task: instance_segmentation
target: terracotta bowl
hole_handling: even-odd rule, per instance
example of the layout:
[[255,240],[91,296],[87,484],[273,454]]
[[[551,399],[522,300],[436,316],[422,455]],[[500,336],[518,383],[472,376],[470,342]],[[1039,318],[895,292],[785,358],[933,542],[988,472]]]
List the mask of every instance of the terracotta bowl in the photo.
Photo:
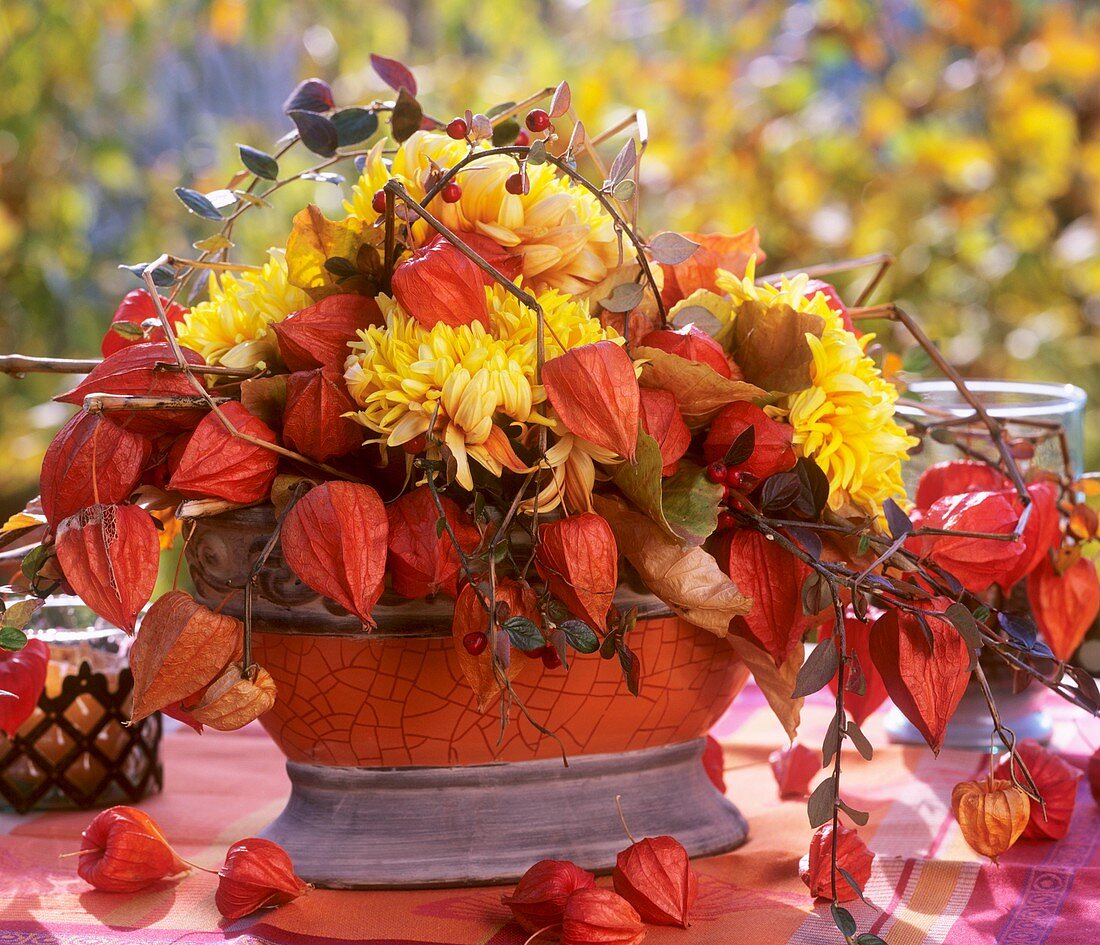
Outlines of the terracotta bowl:
[[[292,847],[308,842],[296,832],[335,826],[323,861],[310,868],[317,839],[292,854],[303,877],[330,886],[444,885],[510,878],[555,850],[596,868],[608,868],[621,845],[613,803],[614,792],[623,794],[635,834],[699,835],[693,853],[728,849],[745,839],[741,815],[708,784],[700,763],[702,738],[744,686],[749,673],[726,642],[674,616],[661,601],[623,586],[616,600],[620,607],[639,606],[639,621],[629,640],[641,663],[641,692],[636,698],[627,690],[618,661],[576,654],[567,669],[547,670],[540,660],[528,660],[513,686],[530,714],[553,736],[540,731],[514,707],[502,732],[500,711],[478,712],[461,672],[450,634],[451,601],[412,602],[384,596],[374,613],[378,629],[365,633],[356,619],[300,582],[276,550],[259,576],[253,604],[253,658],[274,676],[279,701],[260,721],[287,758],[293,789],[287,812],[264,834]],[[255,507],[199,521],[186,553],[199,599],[237,617],[243,615],[243,591],[251,565],[269,537],[275,519],[271,507]],[[495,841],[491,862],[478,865],[459,852],[448,862],[438,838],[473,826],[438,823],[450,804],[474,805],[491,833],[500,834],[492,819],[520,802],[516,784],[526,784],[527,808],[553,811],[555,802],[570,804],[568,826],[555,811],[541,836],[528,830],[524,842]],[[373,827],[374,866],[335,865],[332,844],[349,831],[348,819],[377,820],[386,797],[413,821],[434,823],[434,842],[419,856],[406,838],[395,839],[398,861],[378,865],[378,827]],[[585,824],[577,781],[593,784],[611,778]],[[699,814],[684,816],[686,790]],[[652,803],[655,790],[668,808]]]

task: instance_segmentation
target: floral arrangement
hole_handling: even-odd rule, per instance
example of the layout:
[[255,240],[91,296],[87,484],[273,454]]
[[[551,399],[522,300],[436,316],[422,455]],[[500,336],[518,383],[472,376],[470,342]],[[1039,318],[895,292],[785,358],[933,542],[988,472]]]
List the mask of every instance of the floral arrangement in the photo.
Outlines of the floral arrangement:
[[[574,116],[567,83],[512,104],[442,122],[422,112],[413,75],[397,61],[373,58],[394,99],[338,109],[326,83],[303,81],[284,105],[295,128],[272,154],[240,145],[242,168],[221,191],[176,190],[187,210],[216,225],[191,258],[172,255],[129,267],[143,283],[118,306],[97,362],[9,360],[13,368],[88,371],[60,400],[79,408],[46,452],[39,501],[5,525],[5,541],[41,536],[23,560],[18,590],[39,597],[67,587],[106,619],[131,632],[153,594],[161,551],[197,518],[263,502],[274,505],[278,525],[253,575],[276,544],[300,580],[371,627],[378,600],[454,597],[453,642],[480,710],[530,714],[511,684],[529,660],[566,672],[575,652],[619,661],[630,690],[645,684],[630,640],[636,614],[614,606],[621,577],[628,571],[686,621],[730,640],[793,739],[803,696],[831,686],[837,710],[821,753],[830,773],[808,797],[814,838],[804,875],[814,894],[832,900],[838,929],[857,934],[843,902],[861,894],[871,856],[841,816],[860,826],[868,819],[841,795],[841,742],[872,756],[859,723],[889,695],[935,751],[971,677],[984,689],[1007,757],[1003,772],[956,789],[957,816],[974,848],[996,857],[1043,813],[1044,760],[1020,749],[998,719],[979,655],[987,653],[1095,714],[1100,698],[1090,677],[1067,662],[1100,607],[1100,581],[1086,552],[1097,535],[1096,515],[1082,499],[1094,483],[1028,464],[1035,445],[1060,433],[1038,424],[1033,436],[1012,439],[983,409],[910,316],[893,304],[866,306],[890,261],[885,259],[851,308],[821,276],[845,264],[765,277],[758,233],[640,235],[638,178],[648,138],[642,113],[594,138]],[[197,727],[236,728],[265,713],[279,696],[268,673],[251,659],[248,585],[243,623],[172,589],[148,607],[132,651],[136,719],[160,709]],[[986,441],[960,435],[951,417],[909,431],[897,420],[898,368],[859,327],[867,318],[899,322],[972,402]],[[237,220],[295,180],[344,185],[332,166],[353,161],[357,175],[337,220],[310,204],[293,216],[286,243],[252,265],[230,261]],[[958,446],[961,458],[926,471],[911,502],[902,484],[903,463],[927,435]],[[0,684],[17,668],[33,599],[6,609]],[[1,727],[17,729],[27,696],[0,700]],[[777,758],[782,783],[797,784],[806,759]],[[282,166],[297,147],[320,159],[291,174]],[[598,146],[632,131],[608,166]],[[802,641],[816,632],[819,643],[806,658]]]

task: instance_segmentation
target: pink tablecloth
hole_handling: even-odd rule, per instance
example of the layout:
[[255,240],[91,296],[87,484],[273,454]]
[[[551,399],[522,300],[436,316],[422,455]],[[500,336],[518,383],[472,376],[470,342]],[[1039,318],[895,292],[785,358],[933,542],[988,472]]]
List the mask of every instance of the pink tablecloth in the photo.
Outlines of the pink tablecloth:
[[[845,793],[854,805],[871,811],[871,823],[860,831],[877,855],[867,895],[874,906],[852,905],[861,930],[874,930],[892,945],[999,943],[1003,945],[1073,945],[1100,941],[1100,813],[1083,780],[1069,838],[1057,843],[1019,843],[996,867],[981,861],[963,842],[947,805],[954,783],[975,776],[985,761],[977,754],[945,750],[937,760],[927,750],[889,746],[874,719],[864,727],[879,748],[873,763],[845,755]],[[0,945],[112,945],[116,943],[269,943],[273,945],[330,945],[352,941],[388,945],[518,945],[526,938],[500,903],[501,888],[388,893],[313,891],[288,906],[235,923],[222,923],[212,902],[216,879],[201,873],[127,897],[91,891],[75,874],[74,861],[57,855],[79,848],[79,834],[90,814],[56,813],[27,816],[0,815]],[[758,692],[750,688],[715,730],[725,749],[729,793],[750,820],[751,840],[737,852],[698,862],[700,892],[690,931],[653,927],[646,942],[714,945],[840,942],[823,905],[814,907],[796,873],[811,834],[802,801],[778,801],[766,757],[784,738]],[[164,743],[167,791],[143,804],[187,859],[216,867],[230,842],[256,833],[280,811],[288,787],[279,753],[257,727],[232,735],[173,732]],[[1100,724],[1051,701],[1057,719],[1055,745],[1080,767],[1100,738]],[[831,710],[818,702],[807,707],[801,740],[816,747]]]

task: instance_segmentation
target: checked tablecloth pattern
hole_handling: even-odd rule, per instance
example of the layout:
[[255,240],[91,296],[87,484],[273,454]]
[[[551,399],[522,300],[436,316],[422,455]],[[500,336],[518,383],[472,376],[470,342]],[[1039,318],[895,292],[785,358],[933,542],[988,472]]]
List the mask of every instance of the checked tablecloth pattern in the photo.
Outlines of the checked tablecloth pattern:
[[[861,832],[877,856],[866,894],[874,907],[857,902],[850,907],[862,930],[874,930],[891,945],[978,945],[1068,945],[1100,941],[1100,813],[1083,779],[1070,834],[1059,843],[1019,843],[993,867],[967,848],[949,812],[951,786],[984,770],[984,759],[975,753],[944,750],[937,760],[927,750],[889,746],[874,718],[863,727],[878,747],[873,763],[845,755],[845,792],[856,806],[872,811],[870,823]],[[328,945],[350,941],[378,945],[520,945],[525,937],[500,902],[501,888],[407,892],[342,892],[315,890],[288,906],[234,923],[222,923],[212,900],[217,877],[201,873],[127,897],[97,892],[76,877],[74,860],[57,856],[79,848],[79,834],[91,815],[69,812],[18,816],[0,813],[0,945],[112,945],[119,942],[260,945]],[[802,802],[778,800],[766,757],[784,738],[758,691],[750,686],[714,731],[724,747],[729,793],[750,820],[750,842],[730,855],[698,861],[699,895],[690,931],[651,927],[647,943],[733,943],[808,945],[839,941],[824,905],[815,909],[796,873],[811,834]],[[230,842],[256,833],[280,811],[288,788],[280,754],[257,726],[229,735],[174,732],[165,740],[166,791],[143,804],[186,859],[216,867]],[[1055,747],[1081,768],[1100,738],[1100,725],[1052,699],[1050,707],[1056,718]],[[832,711],[823,699],[807,705],[800,740],[815,747]]]

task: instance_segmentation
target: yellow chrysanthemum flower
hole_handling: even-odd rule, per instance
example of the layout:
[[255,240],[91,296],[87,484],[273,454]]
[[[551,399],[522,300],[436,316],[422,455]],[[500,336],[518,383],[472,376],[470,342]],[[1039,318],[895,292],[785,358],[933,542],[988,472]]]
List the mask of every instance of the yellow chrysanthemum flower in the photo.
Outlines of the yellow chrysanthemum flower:
[[532,515],[536,508],[540,513],[549,512],[562,505],[567,513],[574,514],[592,510],[592,495],[597,476],[596,464],[611,465],[622,462],[623,458],[612,452],[570,432],[560,420],[554,422],[552,429],[555,440],[545,453],[545,468],[548,467],[550,475],[535,498],[520,503],[519,512]]
[[272,249],[261,271],[244,271],[239,274],[210,274],[208,300],[195,305],[185,316],[177,337],[181,344],[201,354],[209,364],[217,364],[246,369],[255,367],[262,363],[269,364],[278,359],[278,348],[268,326],[309,305],[311,300],[303,290],[289,284],[286,258],[282,251]]
[[[574,295],[583,295],[619,265],[620,252],[613,221],[592,194],[559,175],[550,164],[528,165],[529,193],[520,196],[506,192],[505,180],[518,169],[514,159],[504,154],[485,158],[458,174],[463,195],[453,205],[434,199],[430,210],[446,225],[457,232],[477,232],[522,255],[524,280],[537,291],[550,287]],[[468,145],[439,133],[418,131],[400,146],[388,169],[383,161],[381,143],[367,156],[363,173],[345,207],[349,215],[372,223],[379,217],[372,207],[373,195],[393,176],[401,181],[415,200],[425,195],[424,179],[433,164],[444,169],[454,166],[468,153]],[[418,243],[430,238],[433,232],[425,221],[416,222],[412,232]],[[628,242],[624,245],[624,258],[633,259],[633,251]]]
[[[547,422],[534,410],[545,398],[544,389],[535,384],[537,317],[499,286],[487,288],[489,328],[480,322],[456,327],[440,322],[428,330],[406,314],[394,300],[379,296],[386,323],[360,331],[344,370],[349,392],[362,408],[352,416],[391,446],[398,446],[427,431],[435,416],[434,433],[450,447],[458,465],[457,481],[469,490],[473,484],[468,461],[470,457],[498,476],[504,466],[519,471],[525,468],[515,455],[502,428],[495,422],[499,416],[521,424]],[[551,289],[537,295],[544,312],[546,359],[553,358],[569,348],[619,336],[588,314],[588,305]]]
[[820,316],[826,324],[821,338],[806,335],[812,353],[811,386],[787,396],[777,405],[793,428],[794,446],[805,456],[813,459],[826,474],[830,484],[829,507],[835,510],[849,509],[879,517],[885,499],[905,497],[900,464],[918,440],[907,435],[895,420],[896,388],[882,377],[874,361],[864,352],[875,336],[869,333],[858,338],[844,326],[841,316],[830,308],[823,292],[806,299],[807,276],[802,274],[774,285],[755,285],[754,266],[751,262],[744,280],[722,270],[716,283],[732,297],[732,320],[741,301],[754,300],[768,305],[787,304],[796,310]]

